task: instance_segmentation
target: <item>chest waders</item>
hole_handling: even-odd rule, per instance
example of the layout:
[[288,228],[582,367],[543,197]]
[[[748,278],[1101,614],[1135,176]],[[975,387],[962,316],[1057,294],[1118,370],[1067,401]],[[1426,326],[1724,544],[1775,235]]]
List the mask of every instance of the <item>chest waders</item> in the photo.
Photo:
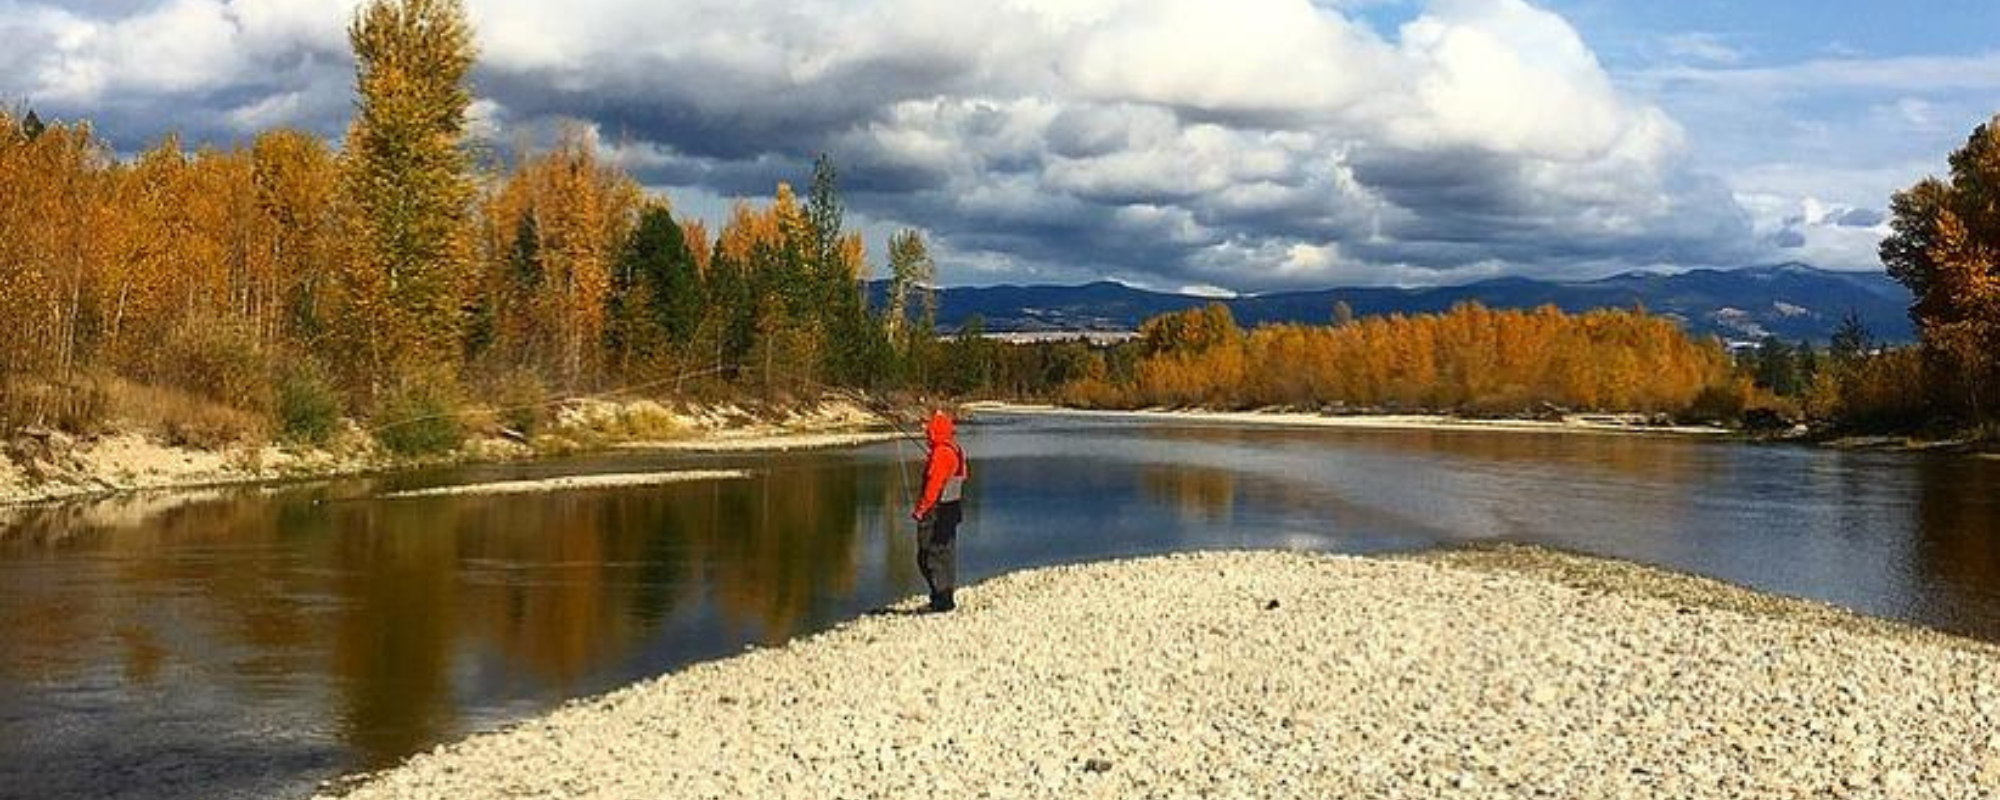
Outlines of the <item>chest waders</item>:
[[919,569],[930,589],[930,608],[934,611],[948,611],[955,608],[956,569],[955,548],[957,529],[963,518],[963,487],[968,471],[964,452],[955,444],[945,444],[958,456],[958,465],[952,476],[948,477],[933,508],[918,524],[918,540],[917,557]]

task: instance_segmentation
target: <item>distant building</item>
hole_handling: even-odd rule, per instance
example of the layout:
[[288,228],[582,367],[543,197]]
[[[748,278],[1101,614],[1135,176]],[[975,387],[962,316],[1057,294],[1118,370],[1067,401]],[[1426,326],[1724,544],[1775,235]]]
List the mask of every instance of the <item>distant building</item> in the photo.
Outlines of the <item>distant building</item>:
[[[1077,331],[1053,331],[1001,331],[984,333],[981,338],[1011,344],[1044,344],[1070,342],[1080,342],[1097,347],[1113,346],[1137,339],[1140,335],[1135,331],[1116,330],[1112,331]],[[949,334],[939,337],[944,340],[955,340],[958,334]]]

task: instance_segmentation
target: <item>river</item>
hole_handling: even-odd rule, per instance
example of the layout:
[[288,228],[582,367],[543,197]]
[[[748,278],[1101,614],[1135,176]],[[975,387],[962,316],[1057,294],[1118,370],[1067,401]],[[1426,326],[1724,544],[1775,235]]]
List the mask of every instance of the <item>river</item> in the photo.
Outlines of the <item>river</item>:
[[[611,454],[528,464],[467,467],[288,486],[146,496],[11,512],[0,557],[0,798],[231,798],[307,796],[322,779],[392,765],[415,752],[697,661],[784,642],[922,591],[905,510],[919,452],[896,443],[809,454]],[[2000,641],[2000,462],[1962,457],[1860,452],[1618,435],[1233,427],[1102,418],[989,416],[965,430],[973,472],[959,554],[964,581],[1045,564],[1197,549],[1263,547],[1369,554],[1493,540],[1536,543],[1655,564]],[[749,470],[748,479],[542,494],[382,499],[389,492],[487,481],[690,468]]]

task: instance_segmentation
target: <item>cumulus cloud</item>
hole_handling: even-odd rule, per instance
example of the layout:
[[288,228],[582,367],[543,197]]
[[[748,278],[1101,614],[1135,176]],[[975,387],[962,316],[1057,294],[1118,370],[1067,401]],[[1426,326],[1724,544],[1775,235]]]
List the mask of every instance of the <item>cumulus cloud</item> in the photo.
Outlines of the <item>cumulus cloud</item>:
[[1832,269],[1851,270],[1871,270],[1880,268],[1875,249],[1890,232],[1887,214],[1884,210],[1825,201],[1811,196],[1798,200],[1776,195],[1747,195],[1739,198],[1756,218],[1760,238],[1785,260],[1798,261]]
[[124,149],[138,148],[172,130],[197,140],[231,139],[279,124],[300,125],[324,132],[336,131],[351,106],[348,97],[351,63],[343,33],[349,7],[317,0],[164,0],[134,3],[87,2],[56,5],[0,1],[0,73],[0,97],[31,104],[62,118],[88,118]]
[[[989,281],[1015,276],[1115,275],[1158,285],[1249,291],[1340,282],[1431,282],[1511,272],[1564,276],[1643,266],[1732,265],[1778,245],[1731,189],[1691,167],[1685,132],[1663,110],[1619,87],[1565,19],[1521,0],[1434,0],[1398,30],[1378,30],[1348,14],[1353,4],[1294,0],[1014,0],[969,4],[914,0],[471,0],[480,39],[478,130],[497,139],[572,116],[594,123],[615,158],[648,184],[710,197],[767,193],[776,180],[799,178],[814,152],[831,152],[842,166],[851,209],[875,226],[918,225],[937,238],[948,279]],[[145,5],[67,6],[0,0],[0,94],[97,120],[128,149],[172,127],[197,138],[227,138],[281,123],[337,134],[347,112],[351,69],[341,29],[354,3],[317,0],[163,0]]]

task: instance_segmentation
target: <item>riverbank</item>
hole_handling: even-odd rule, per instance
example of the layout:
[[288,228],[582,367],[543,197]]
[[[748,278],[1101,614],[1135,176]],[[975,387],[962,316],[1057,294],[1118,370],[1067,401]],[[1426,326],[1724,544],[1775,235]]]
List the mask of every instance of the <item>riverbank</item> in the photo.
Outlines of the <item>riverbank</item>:
[[1981,431],[1963,435],[1938,437],[1911,435],[1843,435],[1814,439],[1817,444],[1834,449],[1851,451],[1927,453],[1967,456],[1986,459],[2000,458],[2000,439],[1995,439],[1991,433]]
[[130,493],[336,477],[446,464],[512,461],[614,448],[701,452],[817,449],[851,446],[896,438],[877,414],[845,399],[763,410],[733,405],[668,406],[648,400],[618,402],[592,400],[568,402],[556,410],[546,429],[526,437],[491,426],[476,428],[461,446],[448,453],[420,458],[399,457],[387,451],[351,421],[326,446],[314,447],[258,442],[203,448],[172,444],[152,432],[136,429],[116,430],[87,439],[49,432],[19,438],[0,459],[0,507],[111,496]]
[[1065,415],[1222,424],[1393,430],[1440,430],[1713,436],[1729,435],[1733,432],[1722,427],[1658,424],[1640,414],[1569,414],[1555,420],[1465,418],[1430,414],[1359,414],[1345,415],[1290,411],[1221,411],[1149,409],[1122,411],[1072,409],[1066,407],[995,402],[968,403],[968,411],[1017,415]]
[[1972,797],[2000,791],[2000,652],[1989,646],[1857,619],[1838,611],[1630,566],[1516,548],[1481,553],[1375,559],[1250,552],[1190,555],[1044,569],[1005,576],[961,591],[961,611],[943,617],[892,610],[780,648],[702,664],[427,754],[329,795],[355,799],[439,797],[889,797],[894,796],[1117,797]]

